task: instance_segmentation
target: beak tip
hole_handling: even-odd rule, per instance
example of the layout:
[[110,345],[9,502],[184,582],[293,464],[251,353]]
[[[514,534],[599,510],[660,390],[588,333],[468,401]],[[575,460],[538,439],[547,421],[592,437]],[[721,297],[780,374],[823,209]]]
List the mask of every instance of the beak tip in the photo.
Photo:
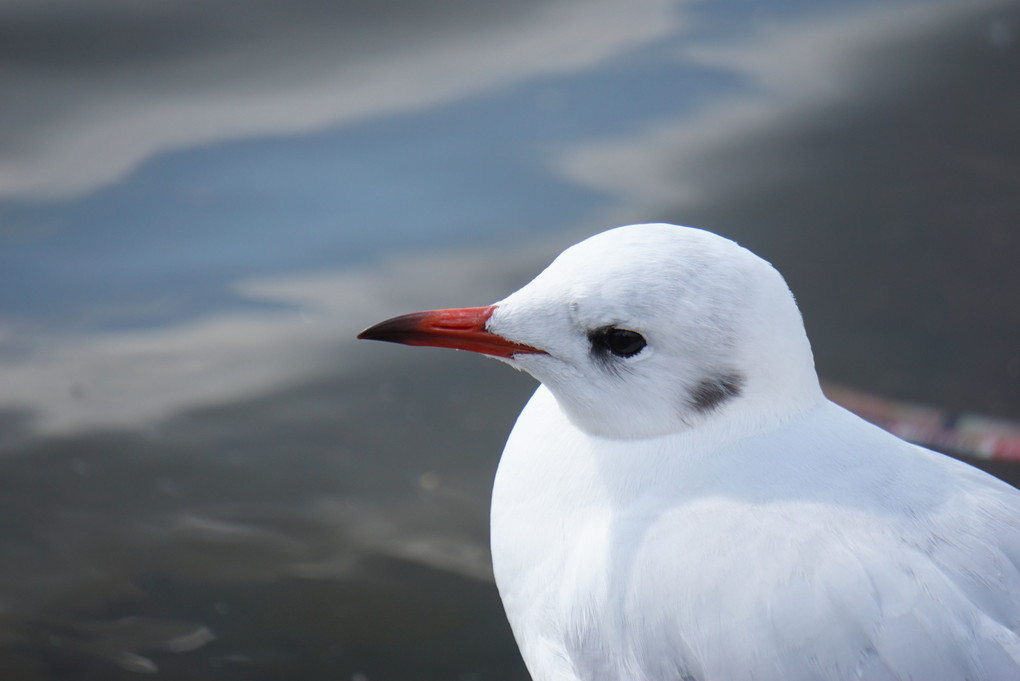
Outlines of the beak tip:
[[395,342],[400,342],[405,339],[405,336],[414,328],[403,322],[405,318],[396,318],[384,321],[369,327],[357,334],[356,338],[360,340],[375,340]]

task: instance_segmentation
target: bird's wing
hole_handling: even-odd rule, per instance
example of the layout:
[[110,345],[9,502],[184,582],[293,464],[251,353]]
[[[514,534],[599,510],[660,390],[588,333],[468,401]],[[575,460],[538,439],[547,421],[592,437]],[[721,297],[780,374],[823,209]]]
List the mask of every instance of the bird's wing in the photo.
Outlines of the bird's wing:
[[[617,560],[613,577],[626,600],[620,606],[626,647],[646,678],[741,679],[1020,679],[1020,496],[1013,489],[976,470],[948,459],[936,463],[947,467],[959,488],[941,503],[912,516],[892,517],[873,507],[859,508],[802,500],[762,503],[723,497],[699,499],[632,530],[639,536],[631,559]],[[629,629],[641,634],[627,638]]]

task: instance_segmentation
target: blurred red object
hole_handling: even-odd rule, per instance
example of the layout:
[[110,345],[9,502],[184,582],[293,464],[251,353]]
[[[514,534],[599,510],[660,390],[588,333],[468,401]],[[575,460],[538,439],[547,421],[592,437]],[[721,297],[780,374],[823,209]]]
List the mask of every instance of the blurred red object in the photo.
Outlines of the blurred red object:
[[830,399],[872,423],[908,441],[931,448],[976,458],[1016,462],[1020,463],[1020,423],[965,413],[957,413],[931,406],[899,401],[824,382],[823,390]]

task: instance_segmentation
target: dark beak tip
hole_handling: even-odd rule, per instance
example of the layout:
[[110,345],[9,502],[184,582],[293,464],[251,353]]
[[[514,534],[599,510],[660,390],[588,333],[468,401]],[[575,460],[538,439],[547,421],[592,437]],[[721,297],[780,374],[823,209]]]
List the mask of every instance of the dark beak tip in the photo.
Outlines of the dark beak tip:
[[357,334],[356,339],[361,340],[392,342],[400,342],[405,336],[401,336],[393,334],[384,334],[374,327],[369,328]]
[[369,327],[360,332],[356,338],[363,340],[372,340],[401,343],[406,343],[420,335],[422,321],[428,316],[429,312],[420,312],[402,315],[385,320]]

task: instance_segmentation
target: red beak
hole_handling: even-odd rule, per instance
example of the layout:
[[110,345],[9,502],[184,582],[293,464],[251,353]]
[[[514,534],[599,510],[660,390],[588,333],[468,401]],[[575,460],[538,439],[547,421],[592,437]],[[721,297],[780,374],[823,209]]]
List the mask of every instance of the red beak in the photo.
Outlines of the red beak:
[[543,351],[527,345],[519,344],[487,331],[485,326],[496,306],[470,308],[435,310],[408,314],[389,319],[373,326],[360,333],[357,338],[413,345],[453,348],[486,354],[492,356],[508,358],[517,354],[543,354]]

